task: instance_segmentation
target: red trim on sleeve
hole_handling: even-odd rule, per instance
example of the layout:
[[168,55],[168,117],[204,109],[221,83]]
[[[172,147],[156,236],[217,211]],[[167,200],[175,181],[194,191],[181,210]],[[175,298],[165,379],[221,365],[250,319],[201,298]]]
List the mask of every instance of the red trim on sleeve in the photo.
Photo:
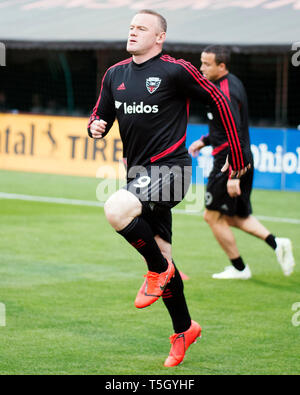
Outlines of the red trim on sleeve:
[[212,151],[212,155],[214,156],[218,154],[224,150],[229,146],[229,143],[227,142],[217,147]]

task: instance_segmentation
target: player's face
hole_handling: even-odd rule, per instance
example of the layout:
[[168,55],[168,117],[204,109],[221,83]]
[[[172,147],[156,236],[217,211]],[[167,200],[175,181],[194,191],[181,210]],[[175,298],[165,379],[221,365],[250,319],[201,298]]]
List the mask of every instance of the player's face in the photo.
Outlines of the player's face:
[[222,63],[218,65],[216,63],[215,59],[215,55],[216,54],[203,52],[201,55],[201,62],[202,64],[200,70],[206,78],[210,80],[211,81],[215,81],[219,79],[222,72],[224,68],[224,64]]
[[127,44],[127,51],[131,54],[137,56],[141,55],[145,55],[158,45],[160,45],[164,42],[165,33],[161,32],[159,24],[159,19],[155,15],[145,14],[137,14],[133,19],[130,26],[128,39]]

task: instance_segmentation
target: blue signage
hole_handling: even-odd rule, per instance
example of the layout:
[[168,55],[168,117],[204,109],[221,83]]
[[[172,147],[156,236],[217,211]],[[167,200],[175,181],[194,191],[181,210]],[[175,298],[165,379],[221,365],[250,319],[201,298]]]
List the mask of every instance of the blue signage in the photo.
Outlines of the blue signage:
[[[255,174],[254,179],[254,188],[281,190],[300,191],[300,131],[295,129],[264,128],[250,127],[251,148],[254,159]],[[204,178],[205,185],[208,177],[213,165],[213,158],[211,155],[212,147],[206,147],[200,151],[198,158],[193,158],[193,170],[200,168]],[[208,125],[189,124],[187,134],[187,147],[194,141],[208,133]],[[195,176],[192,182],[196,182]],[[196,170],[192,172],[196,175]]]

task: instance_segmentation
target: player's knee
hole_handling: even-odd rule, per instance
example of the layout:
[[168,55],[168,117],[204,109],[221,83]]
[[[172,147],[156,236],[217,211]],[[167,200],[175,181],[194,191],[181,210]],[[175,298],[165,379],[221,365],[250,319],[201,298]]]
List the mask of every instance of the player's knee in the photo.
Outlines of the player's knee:
[[121,198],[117,194],[113,194],[106,202],[104,206],[104,211],[107,219],[110,224],[115,227],[121,221],[125,214],[124,206],[124,203]]
[[211,218],[210,212],[207,210],[205,210],[204,213],[203,217],[206,223],[207,222],[209,224],[210,224]]
[[115,227],[118,225],[120,218],[120,213],[116,210],[114,205],[113,202],[107,201],[104,206],[104,211],[108,222],[114,227]]
[[107,201],[104,206],[104,210],[106,217],[108,221],[114,228],[118,228],[123,225],[129,217],[135,217],[139,215],[141,210],[141,205],[137,198],[127,191],[121,190],[112,195]]
[[217,221],[217,216],[215,211],[207,210],[206,209],[203,216],[204,220],[209,224],[207,225],[213,226]]

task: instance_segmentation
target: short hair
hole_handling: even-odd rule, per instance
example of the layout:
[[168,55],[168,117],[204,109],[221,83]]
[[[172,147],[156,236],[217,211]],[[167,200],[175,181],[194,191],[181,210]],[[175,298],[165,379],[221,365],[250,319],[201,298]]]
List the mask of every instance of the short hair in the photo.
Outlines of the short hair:
[[146,14],[153,15],[157,17],[158,17],[161,29],[162,29],[162,32],[167,32],[167,22],[165,18],[162,15],[155,11],[147,9],[144,9],[139,11],[138,10],[137,14]]
[[215,61],[218,66],[220,63],[224,63],[226,66],[228,68],[230,64],[231,56],[230,50],[227,47],[219,45],[210,45],[212,46],[207,46],[202,52],[215,54]]

